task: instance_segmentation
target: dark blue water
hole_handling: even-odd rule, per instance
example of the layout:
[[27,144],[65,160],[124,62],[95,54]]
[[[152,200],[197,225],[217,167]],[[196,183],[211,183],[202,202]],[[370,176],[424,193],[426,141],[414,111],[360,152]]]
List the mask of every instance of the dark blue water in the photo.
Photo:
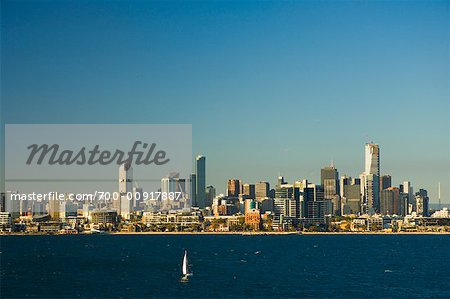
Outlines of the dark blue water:
[[[299,236],[174,235],[93,235],[89,236],[1,236],[1,297],[57,297],[138,298],[147,297],[342,297],[431,297],[450,298],[450,236],[438,235],[317,235]],[[186,283],[179,282],[182,255],[185,248],[189,251],[194,276]]]

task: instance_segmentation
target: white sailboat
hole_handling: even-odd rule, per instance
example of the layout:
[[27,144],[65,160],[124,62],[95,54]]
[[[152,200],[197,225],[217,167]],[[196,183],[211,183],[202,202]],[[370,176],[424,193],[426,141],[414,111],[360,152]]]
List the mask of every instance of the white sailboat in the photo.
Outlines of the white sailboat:
[[182,275],[183,273],[182,281],[187,281],[189,276],[190,276],[193,274],[189,272],[188,261],[187,255],[187,251],[185,249],[182,265]]

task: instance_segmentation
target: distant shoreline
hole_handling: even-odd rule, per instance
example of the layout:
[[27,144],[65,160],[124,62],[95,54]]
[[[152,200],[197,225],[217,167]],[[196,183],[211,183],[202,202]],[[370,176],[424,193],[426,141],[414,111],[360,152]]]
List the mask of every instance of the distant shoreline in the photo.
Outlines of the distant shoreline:
[[103,233],[94,233],[66,234],[56,234],[34,233],[0,233],[0,236],[45,236],[52,235],[56,236],[71,235],[79,236],[90,235],[230,235],[253,236],[276,235],[450,235],[450,232],[107,232]]

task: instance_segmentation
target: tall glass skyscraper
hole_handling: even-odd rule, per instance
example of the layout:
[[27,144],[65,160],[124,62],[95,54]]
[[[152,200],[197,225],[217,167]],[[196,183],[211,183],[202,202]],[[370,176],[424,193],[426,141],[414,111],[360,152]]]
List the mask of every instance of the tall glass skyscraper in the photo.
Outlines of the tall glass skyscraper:
[[379,146],[376,144],[371,143],[367,143],[365,146],[365,173],[366,175],[373,174],[378,176],[379,178],[380,174],[380,155]]
[[380,212],[380,194],[379,190],[380,182],[379,184],[380,172],[380,152],[378,144],[368,143],[365,146],[365,170],[361,177],[364,183],[363,187],[364,193],[364,206],[363,210],[367,213]]
[[197,194],[196,195],[196,203],[199,208],[205,208],[206,190],[206,157],[201,155],[200,155],[196,157],[196,190]]

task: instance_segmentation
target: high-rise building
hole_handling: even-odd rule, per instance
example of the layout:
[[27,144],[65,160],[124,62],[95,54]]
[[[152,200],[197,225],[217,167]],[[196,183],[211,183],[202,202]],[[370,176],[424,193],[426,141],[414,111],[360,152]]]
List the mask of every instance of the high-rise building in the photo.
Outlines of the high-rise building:
[[60,201],[56,195],[57,194],[52,193],[49,197],[48,204],[49,215],[53,221],[59,221],[60,219]]
[[399,188],[393,187],[389,187],[381,191],[380,196],[380,213],[383,215],[402,215],[402,211]]
[[112,205],[113,209],[117,211],[117,214],[125,216],[129,214],[132,210],[132,201],[128,199],[128,195],[133,191],[133,171],[131,165],[132,164],[128,161],[119,166],[119,198],[113,200]]
[[270,186],[268,182],[259,182],[255,184],[255,194],[256,200],[260,201],[261,200],[267,197],[269,197],[269,194]]
[[362,194],[364,194],[363,208],[363,212],[373,214],[371,213],[379,212],[380,208],[380,192],[379,194],[380,186],[380,150],[378,144],[368,143],[365,146],[365,170],[360,177],[362,182],[361,184]]
[[364,182],[365,180],[364,189],[364,197],[363,212],[371,214],[379,212],[380,208],[379,194],[379,176],[373,174],[364,175]]
[[400,192],[406,194],[408,203],[408,207],[407,209],[408,213],[411,213],[412,211],[416,211],[414,193],[412,184],[408,181],[404,181],[402,185],[400,185]]
[[333,207],[333,215],[341,215],[341,199],[339,189],[340,188],[339,181],[339,177],[337,169],[333,165],[321,168],[321,184],[324,190],[324,199],[332,201]]
[[206,197],[205,206],[207,207],[211,207],[213,202],[213,200],[216,196],[216,189],[212,186],[207,186],[206,189]]
[[380,178],[380,192],[385,189],[392,187],[392,179],[390,175],[382,175]]
[[240,184],[240,180],[236,179],[229,179],[227,185],[227,196],[230,197],[239,197],[240,191],[241,189]]
[[351,184],[351,177],[344,175],[343,177],[342,175],[339,181],[339,194],[341,198],[343,198],[345,197],[344,193],[345,189],[345,186],[347,186]]
[[6,193],[2,192],[0,195],[0,212],[6,212]]
[[423,189],[419,189],[419,190],[415,195],[416,210],[417,214],[426,217],[430,216],[429,215],[429,196],[428,198],[427,190]]
[[195,175],[194,173],[190,175],[189,180],[189,187],[190,185],[189,191],[189,195],[190,201],[192,206],[197,207],[198,205],[197,206],[196,193],[197,195],[196,188],[196,183],[197,185],[196,178],[196,173]]
[[255,186],[254,184],[250,184],[246,183],[247,184],[243,184],[242,193],[244,195],[249,198],[254,199],[255,199]]
[[324,190],[324,198],[327,199],[332,199],[334,195],[339,195],[339,177],[337,169],[333,166],[328,166],[321,169],[321,185],[323,186]]
[[380,150],[378,144],[368,143],[365,146],[365,172],[363,172],[367,175],[371,174],[375,175],[380,176]]
[[205,208],[206,190],[206,157],[201,155],[200,155],[196,157],[196,198],[197,206],[200,208]]
[[344,193],[343,202],[344,200],[343,209],[343,214],[359,214],[361,211],[361,193],[360,180],[358,179],[353,179],[350,184],[344,186]]

